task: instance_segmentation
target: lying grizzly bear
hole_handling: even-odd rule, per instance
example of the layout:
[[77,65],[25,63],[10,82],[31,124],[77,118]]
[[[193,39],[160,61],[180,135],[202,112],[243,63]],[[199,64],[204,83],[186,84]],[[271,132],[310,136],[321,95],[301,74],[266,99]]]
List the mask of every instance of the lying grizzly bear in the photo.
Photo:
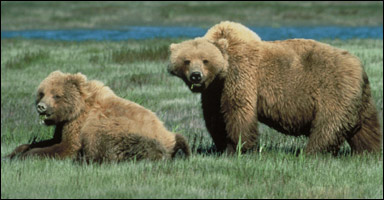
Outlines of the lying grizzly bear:
[[360,153],[365,151],[376,152],[381,149],[382,134],[380,130],[377,113],[371,94],[368,78],[359,59],[345,51],[317,41],[305,39],[294,39],[282,41],[263,41],[253,32],[240,24],[232,22],[224,22],[211,28],[204,37],[185,41],[177,44],[170,44],[170,63],[167,69],[170,73],[181,78],[192,91],[201,93],[201,99],[204,117],[207,128],[218,150],[233,153],[237,147],[240,136],[244,152],[257,146],[258,133],[257,125],[259,121],[285,134],[296,136],[304,135],[309,138],[305,151],[308,155],[319,152],[331,152],[336,154],[343,143],[347,141],[354,152]]
[[43,124],[56,126],[53,139],[19,146],[8,156],[12,158],[16,156],[26,157],[30,156],[64,158],[78,156],[88,161],[118,161],[134,159],[145,159],[156,160],[173,157],[180,148],[188,157],[190,153],[188,144],[182,135],[169,132],[153,112],[135,103],[116,96],[112,90],[99,81],[88,81],[85,76],[80,73],[74,74],[66,74],[59,71],[54,71],[39,85],[37,92],[36,107]]

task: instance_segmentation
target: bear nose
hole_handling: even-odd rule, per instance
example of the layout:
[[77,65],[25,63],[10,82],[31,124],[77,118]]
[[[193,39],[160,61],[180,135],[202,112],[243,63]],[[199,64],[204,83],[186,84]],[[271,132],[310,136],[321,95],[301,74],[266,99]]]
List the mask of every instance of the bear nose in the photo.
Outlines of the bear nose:
[[202,75],[201,72],[192,72],[190,76],[190,78],[191,82],[195,83],[199,83],[202,79]]
[[43,113],[47,111],[47,105],[44,103],[41,102],[37,104],[37,110],[39,113]]

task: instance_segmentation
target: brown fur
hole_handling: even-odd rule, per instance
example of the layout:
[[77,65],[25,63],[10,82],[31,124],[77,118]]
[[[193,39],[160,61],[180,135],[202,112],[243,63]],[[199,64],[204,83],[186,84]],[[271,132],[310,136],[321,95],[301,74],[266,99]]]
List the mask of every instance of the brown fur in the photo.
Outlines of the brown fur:
[[[309,154],[320,152],[328,152],[337,153],[341,145],[345,140],[349,143],[353,151],[360,153],[364,151],[376,152],[381,149],[382,134],[379,127],[377,112],[372,99],[368,80],[361,63],[356,57],[343,50],[313,40],[297,39],[270,42],[253,40],[244,40],[238,31],[232,31],[237,25],[230,28],[217,25],[208,31],[209,37],[198,38],[170,45],[170,64],[168,68],[170,73],[183,79],[193,92],[201,92],[202,104],[205,122],[210,133],[218,149],[222,151],[226,150],[231,153],[235,151],[240,134],[244,150],[252,149],[257,143],[258,134],[257,123],[259,121],[285,134],[296,136],[303,135],[308,136],[309,140],[305,150]],[[201,72],[202,78],[200,83],[192,83],[190,71]],[[251,31],[245,28],[239,31]]]
[[80,74],[65,74],[59,71],[54,71],[38,87],[36,104],[37,110],[41,116],[47,115],[47,118],[43,120],[46,125],[56,125],[53,139],[30,144],[25,144],[18,147],[8,157],[13,157],[20,154],[22,157],[31,156],[64,158],[68,157],[83,156],[86,160],[99,161],[107,160],[110,161],[119,161],[129,159],[136,157],[137,159],[146,158],[154,160],[162,158],[170,158],[178,149],[180,145],[187,155],[189,154],[187,141],[178,139],[181,136],[167,131],[163,124],[156,116],[153,112],[133,102],[121,98],[115,95],[111,89],[98,81],[88,81],[84,75]]
[[140,160],[144,159],[153,160],[161,160],[165,158],[169,158],[167,151],[161,143],[155,139],[144,137],[139,134],[120,134],[112,135],[98,132],[96,136],[88,139],[97,139],[98,141],[97,147],[89,146],[94,142],[84,142],[82,147],[78,153],[76,160],[89,162],[90,161],[96,162],[111,161]]

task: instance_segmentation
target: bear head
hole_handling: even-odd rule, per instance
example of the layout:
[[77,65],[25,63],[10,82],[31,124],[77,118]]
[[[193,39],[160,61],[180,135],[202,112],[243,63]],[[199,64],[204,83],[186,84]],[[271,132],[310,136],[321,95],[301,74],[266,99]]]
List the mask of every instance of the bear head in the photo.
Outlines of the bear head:
[[216,77],[224,77],[228,66],[228,58],[226,51],[228,44],[227,39],[221,39],[215,42],[202,38],[197,38],[192,40],[188,40],[177,44],[170,44],[170,63],[168,66],[168,72],[182,79],[191,90],[193,92],[201,92],[209,86]]
[[48,125],[56,125],[60,123],[64,123],[76,119],[85,108],[85,101],[83,89],[83,86],[86,82],[86,77],[80,73],[76,74],[66,74],[59,71],[53,72],[46,78],[41,82],[37,90],[36,105],[36,109],[40,117],[41,123]]

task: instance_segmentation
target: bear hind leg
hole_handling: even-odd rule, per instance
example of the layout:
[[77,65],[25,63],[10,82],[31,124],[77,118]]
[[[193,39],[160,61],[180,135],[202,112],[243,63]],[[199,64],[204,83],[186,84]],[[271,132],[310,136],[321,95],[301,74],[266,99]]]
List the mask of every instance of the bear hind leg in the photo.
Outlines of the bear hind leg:
[[118,158],[117,160],[139,160],[146,159],[154,161],[164,159],[168,157],[166,151],[165,147],[156,140],[151,138],[144,137],[136,134],[130,134],[129,136],[124,138],[118,145],[117,143],[118,148],[112,154],[116,153]]
[[145,137],[138,134],[122,134],[118,137],[113,136],[106,134],[101,134],[96,141],[89,142],[88,140],[84,140],[83,142],[81,151],[79,151],[77,156],[77,160],[81,161],[101,163],[104,162],[115,162],[135,160],[137,161],[145,159],[154,161],[159,160],[167,159],[169,157],[167,152],[164,146],[154,139]]
[[339,151],[341,144],[345,141],[345,137],[337,137],[338,134],[334,134],[329,136],[326,136],[321,133],[312,132],[310,136],[307,145],[305,149],[305,153],[310,155],[318,153],[332,153],[333,155],[337,155]]
[[359,154],[365,152],[378,152],[381,150],[382,142],[382,136],[376,110],[372,107],[370,108],[372,109],[366,111],[362,116],[362,123],[360,127],[353,133],[352,132],[353,137],[347,138],[347,141],[351,147],[353,153],[357,153]]
[[339,151],[340,147],[346,140],[345,135],[345,130],[343,127],[342,123],[337,123],[341,121],[337,119],[337,115],[333,115],[333,117],[318,117],[313,123],[306,148],[305,149],[305,154],[328,153],[332,153],[333,155],[337,155]]
[[171,156],[173,159],[176,155],[178,151],[178,150],[182,150],[186,157],[189,157],[191,153],[190,150],[189,144],[188,144],[186,139],[185,138],[185,137],[180,134],[175,134],[175,137],[176,143],[173,149],[173,151]]

